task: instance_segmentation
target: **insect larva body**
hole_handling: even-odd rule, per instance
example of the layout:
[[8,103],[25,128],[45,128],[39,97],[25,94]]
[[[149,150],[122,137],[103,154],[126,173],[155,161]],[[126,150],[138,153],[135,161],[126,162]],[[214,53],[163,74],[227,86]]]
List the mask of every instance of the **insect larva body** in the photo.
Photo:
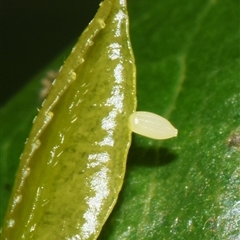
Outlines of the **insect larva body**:
[[177,135],[177,129],[174,128],[169,121],[162,117],[156,114],[148,112],[142,112],[138,111],[140,112],[133,112],[129,118],[129,128],[134,132],[147,137],[155,139],[166,139],[170,138],[178,136]]
[[[135,66],[128,33],[128,20],[125,0],[105,0],[102,4],[93,21],[83,33],[76,46],[61,69],[57,78],[43,106],[34,122],[33,127],[23,152],[13,191],[3,229],[3,239],[10,239],[36,239],[96,239],[103,225],[116,202],[124,178],[127,155],[131,140],[131,132],[128,127],[128,119],[131,113],[136,110],[135,87]],[[28,176],[23,175],[26,169],[30,170]]]

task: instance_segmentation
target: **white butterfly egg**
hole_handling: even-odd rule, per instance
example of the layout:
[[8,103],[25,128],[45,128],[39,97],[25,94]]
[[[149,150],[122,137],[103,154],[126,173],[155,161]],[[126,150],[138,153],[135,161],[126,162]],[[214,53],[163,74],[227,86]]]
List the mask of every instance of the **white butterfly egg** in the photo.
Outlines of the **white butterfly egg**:
[[175,137],[177,136],[178,130],[174,128],[170,122],[166,119],[156,114],[148,112],[141,111],[137,111],[137,112],[132,113],[129,118],[129,128],[134,132],[141,135],[151,138],[160,140],[162,139],[166,139],[170,138]]

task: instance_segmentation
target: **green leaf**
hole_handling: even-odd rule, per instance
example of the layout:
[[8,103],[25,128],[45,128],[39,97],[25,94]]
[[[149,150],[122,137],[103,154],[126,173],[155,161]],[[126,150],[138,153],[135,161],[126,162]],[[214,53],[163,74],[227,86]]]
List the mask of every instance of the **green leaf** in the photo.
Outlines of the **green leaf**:
[[[137,70],[138,109],[154,112],[168,118],[179,131],[179,138],[163,141],[157,141],[134,135],[132,145],[129,154],[126,174],[122,191],[119,196],[118,202],[103,229],[99,239],[239,239],[240,217],[240,83],[239,73],[240,69],[239,28],[239,1],[233,0],[227,2],[219,0],[205,1],[168,1],[140,0],[138,1],[128,1],[131,38],[136,60]],[[36,113],[35,105],[39,83],[36,78],[34,82],[7,105],[1,112],[2,125],[1,162],[2,189],[4,197],[14,174],[23,143],[28,134],[31,119]],[[3,198],[3,206],[6,207],[6,198]]]

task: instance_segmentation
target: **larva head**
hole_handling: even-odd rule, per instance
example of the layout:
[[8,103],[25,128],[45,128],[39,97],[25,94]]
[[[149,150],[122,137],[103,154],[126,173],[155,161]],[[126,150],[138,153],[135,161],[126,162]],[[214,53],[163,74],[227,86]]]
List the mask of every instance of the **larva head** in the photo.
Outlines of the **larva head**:
[[160,140],[162,139],[166,139],[174,137],[176,137],[178,132],[171,124],[168,120],[156,114],[148,112],[142,112],[138,111],[140,112],[135,112],[130,115],[129,120],[129,128],[134,132],[147,137]]

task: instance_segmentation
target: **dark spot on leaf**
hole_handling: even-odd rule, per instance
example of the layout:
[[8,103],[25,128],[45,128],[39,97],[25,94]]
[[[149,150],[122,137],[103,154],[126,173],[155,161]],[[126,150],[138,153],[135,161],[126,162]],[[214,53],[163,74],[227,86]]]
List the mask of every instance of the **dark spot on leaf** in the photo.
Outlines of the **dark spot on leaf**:
[[231,147],[240,147],[240,132],[236,133],[231,134],[228,140],[228,146]]
[[158,153],[159,157],[158,156],[159,160],[159,165],[166,165],[174,161],[177,157],[177,155],[169,149],[167,148],[161,147],[158,152],[159,154]]
[[6,191],[10,191],[11,189],[11,188],[10,184],[6,183],[4,186],[4,188]]
[[133,142],[129,151],[129,159],[131,159],[132,160],[127,162],[128,167],[134,166],[135,165],[139,165],[137,166],[143,165],[149,167],[156,167],[163,166],[169,164],[177,159],[177,154],[175,153],[170,149],[163,147],[158,148],[158,149],[154,147],[146,148],[138,147],[134,146]]

